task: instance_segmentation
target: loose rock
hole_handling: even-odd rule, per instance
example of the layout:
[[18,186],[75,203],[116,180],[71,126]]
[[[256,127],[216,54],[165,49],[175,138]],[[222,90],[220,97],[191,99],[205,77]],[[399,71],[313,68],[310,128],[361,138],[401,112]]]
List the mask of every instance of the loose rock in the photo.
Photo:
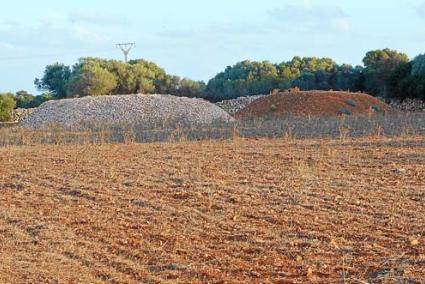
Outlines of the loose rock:
[[58,100],[45,102],[22,122],[21,126],[25,128],[44,128],[52,126],[56,126],[76,129],[81,128],[85,129],[89,126],[130,125],[136,124],[141,125],[146,128],[154,128],[159,126],[170,125],[175,123],[186,125],[198,125],[211,124],[217,122],[221,122],[225,123],[235,121],[230,115],[217,106],[207,101],[200,99],[170,96],[172,95],[141,95],[121,95]]
[[230,100],[226,100],[216,103],[216,105],[220,107],[230,114],[230,115],[234,115],[235,114],[239,111],[243,109],[248,105],[254,101],[258,99],[263,97],[265,95],[254,95],[256,96],[241,97],[234,99]]
[[392,107],[401,111],[412,112],[418,112],[425,111],[425,101],[418,99],[414,99],[408,98],[402,101],[398,100],[394,100],[389,103]]

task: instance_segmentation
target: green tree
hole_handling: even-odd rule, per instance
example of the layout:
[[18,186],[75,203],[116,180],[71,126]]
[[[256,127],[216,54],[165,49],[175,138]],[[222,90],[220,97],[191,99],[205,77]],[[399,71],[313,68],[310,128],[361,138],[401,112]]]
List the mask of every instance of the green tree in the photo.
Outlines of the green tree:
[[278,68],[273,64],[267,61],[260,62],[250,61],[246,60],[238,63],[233,66],[228,66],[225,71],[218,74],[212,79],[208,83],[206,87],[206,94],[208,99],[214,101],[236,98],[242,96],[247,96],[268,93],[275,88],[279,87],[281,83]]
[[47,92],[40,95],[34,96],[32,101],[31,102],[28,106],[28,108],[35,108],[39,106],[43,103],[47,101],[55,99],[51,94]]
[[17,92],[15,97],[16,105],[17,108],[28,108],[28,107],[31,103],[33,101],[34,97],[26,91],[22,90]]
[[362,91],[365,89],[364,84],[364,80],[363,69],[365,69],[361,66],[351,67],[353,66],[346,64],[338,66],[330,79],[331,88],[334,90],[345,91],[354,91],[352,92]]
[[205,97],[205,83],[201,81],[196,81],[186,78],[180,78],[174,75],[172,79],[173,85],[169,87],[168,94],[170,94],[176,96],[192,97],[196,97],[200,98]]
[[71,75],[71,71],[70,67],[60,63],[54,63],[56,64],[46,66],[43,77],[40,79],[36,78],[34,83],[39,90],[51,92],[55,98],[65,98],[66,96],[67,86],[69,79]]
[[[58,63],[46,67],[45,73],[43,79],[36,79],[36,85],[41,89],[51,91],[55,98],[87,96],[88,95],[131,94],[137,93],[150,94],[156,93],[177,95],[175,96],[203,97],[205,93],[205,83],[201,81],[195,81],[185,78],[168,75],[164,70],[154,63],[140,59],[131,61],[127,64],[121,61],[115,60],[109,60],[98,58],[87,57],[81,59],[73,66],[71,71],[68,67]],[[63,87],[66,91],[64,95]]]
[[99,63],[92,61],[78,67],[79,68],[74,69],[68,86],[68,97],[96,96],[108,95],[117,87],[117,82],[115,76],[110,72],[106,69],[102,67]]
[[[111,91],[111,94],[125,94],[142,93],[147,94],[156,93],[161,86],[159,86],[166,76],[166,72],[155,64],[141,59],[137,60],[133,60],[126,64],[123,62],[115,60],[109,60],[87,57],[89,58],[81,58],[78,63],[73,66],[73,73],[77,72],[83,68],[86,65],[96,64],[113,75],[116,83],[115,89]],[[70,85],[74,84],[71,81]]]
[[218,74],[208,82],[206,89],[207,98],[213,101],[235,98],[241,96],[246,96],[269,93],[272,89],[286,89],[291,87],[298,87],[304,90],[320,89],[327,90],[332,88],[336,81],[335,74],[339,71],[338,66],[332,59],[328,58],[304,57],[306,58],[294,57],[291,61],[274,64],[267,61],[260,62],[244,61],[232,66],[227,67],[224,72]]
[[14,107],[15,109],[16,103],[13,94],[9,93],[2,93],[4,94],[0,94],[0,122],[7,122],[12,120],[12,114]]
[[371,51],[367,53],[363,60],[365,67],[365,73],[366,87],[367,91],[374,95],[388,97],[388,80],[391,75],[396,69],[400,64],[409,62],[409,59],[407,55],[393,50],[387,49],[377,50]]
[[154,63],[143,60],[134,60],[130,61],[129,65],[134,75],[136,86],[136,92],[146,94],[157,93],[160,89],[159,83],[167,76],[165,70],[159,67]]
[[406,63],[401,64],[396,68],[387,81],[389,88],[389,97],[400,98],[398,99],[412,98],[425,99],[425,74],[422,68],[422,62],[424,58],[421,56],[417,56],[413,61]]
[[421,54],[414,58],[414,59],[411,63],[411,75],[416,76],[421,76],[425,75],[425,54]]

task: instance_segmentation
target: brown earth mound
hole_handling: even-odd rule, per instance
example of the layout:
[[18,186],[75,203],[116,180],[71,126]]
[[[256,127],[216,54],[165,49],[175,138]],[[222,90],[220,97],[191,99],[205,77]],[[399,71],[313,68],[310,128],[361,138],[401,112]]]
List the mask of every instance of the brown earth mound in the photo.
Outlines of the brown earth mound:
[[253,102],[236,114],[236,118],[250,118],[293,115],[294,116],[305,116],[326,117],[342,115],[369,115],[375,113],[387,113],[392,111],[392,108],[378,99],[369,95],[362,93],[357,93],[326,91],[300,91],[296,92],[281,92],[261,98]]

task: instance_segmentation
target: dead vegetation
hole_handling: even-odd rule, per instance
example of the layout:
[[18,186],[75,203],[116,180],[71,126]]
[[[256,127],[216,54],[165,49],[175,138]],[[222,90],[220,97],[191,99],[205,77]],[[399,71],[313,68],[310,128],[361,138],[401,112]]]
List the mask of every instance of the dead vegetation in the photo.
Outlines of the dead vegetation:
[[209,125],[188,125],[171,123],[154,127],[142,123],[138,124],[133,124],[92,125],[80,126],[76,129],[70,128],[53,127],[39,130],[30,130],[22,128],[15,124],[0,125],[0,147],[9,146],[31,146],[43,144],[73,144],[126,143],[130,142],[141,143],[164,142],[175,142],[214,139],[232,139],[236,137],[251,138],[303,138],[307,139],[353,137],[385,136],[389,137],[406,136],[419,136],[425,134],[425,112],[419,113],[401,113],[389,115],[374,115],[369,117],[357,116],[325,117],[321,118],[313,117],[307,117],[301,118],[292,116],[264,119],[243,120],[232,123],[215,122]]
[[153,144],[102,144],[5,147],[0,149],[0,283],[307,283],[422,283],[425,279],[425,180],[425,137],[407,137],[395,138],[364,138],[335,140],[253,139]]

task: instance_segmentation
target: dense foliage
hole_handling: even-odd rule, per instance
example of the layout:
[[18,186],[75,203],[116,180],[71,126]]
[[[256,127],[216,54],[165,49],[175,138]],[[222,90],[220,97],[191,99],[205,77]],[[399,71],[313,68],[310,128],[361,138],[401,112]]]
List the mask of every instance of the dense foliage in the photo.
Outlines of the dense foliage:
[[126,64],[120,61],[114,60],[107,60],[96,58],[83,58],[71,68],[58,63],[46,67],[43,77],[35,81],[37,87],[41,90],[50,91],[55,98],[68,98],[75,97],[141,93],[145,94],[160,93],[165,93],[180,96],[186,95],[191,96],[201,97],[205,87],[204,83],[169,75],[164,70],[153,63],[143,60],[133,60]]
[[216,101],[224,99],[230,99],[242,96],[247,96],[268,93],[274,89],[285,89],[293,87],[297,87],[303,90],[331,90],[329,89],[359,91],[363,89],[362,67],[353,67],[349,65],[339,65],[329,58],[318,58],[312,57],[306,58],[294,57],[291,61],[278,64],[273,64],[267,61],[261,62],[244,61],[231,67],[227,67],[224,72],[220,73],[208,83],[206,90],[207,95],[210,100]]
[[52,95],[48,93],[44,93],[40,95],[34,96],[25,91],[18,91],[14,97],[14,98],[16,102],[16,107],[19,108],[35,108],[39,106],[43,103],[54,98],[53,97]]
[[7,93],[3,93],[5,94],[0,94],[0,122],[7,122],[12,120],[12,112],[16,105],[13,94]]
[[43,77],[34,81],[37,89],[47,92],[42,95],[32,96],[24,91],[18,92],[14,97],[17,107],[27,108],[36,107],[47,100],[87,96],[92,96],[139,93],[150,94],[154,93],[193,97],[201,97],[213,101],[217,101],[245,96],[269,93],[275,89],[285,89],[297,87],[303,90],[319,90],[360,91],[384,98],[418,98],[425,99],[425,55],[419,55],[410,62],[407,55],[390,49],[368,51],[363,60],[363,66],[353,66],[345,64],[338,64],[330,58],[296,57],[289,61],[276,64],[266,61],[259,62],[246,60],[227,67],[224,71],[219,73],[206,84],[201,81],[196,81],[167,74],[164,69],[151,62],[143,60],[132,60],[127,64],[121,61],[95,58],[82,58],[72,67],[59,63],[48,65],[45,69]]
[[388,81],[389,89],[391,96],[397,98],[401,99],[410,98],[417,98],[425,100],[425,55],[420,55],[410,62],[405,63],[401,64],[393,71],[389,77]]
[[[310,57],[306,58],[294,57],[291,61],[278,64],[273,64],[269,62],[257,62],[245,61],[226,68],[224,72],[220,73],[209,82],[206,89],[208,97],[212,100],[230,99],[245,95],[252,95],[262,93],[267,93],[274,89],[283,89],[296,86],[302,90],[338,90],[365,91],[375,96],[390,97],[396,95],[388,90],[390,80],[398,68],[409,61],[407,55],[389,49],[369,51],[363,60],[364,66],[339,65],[330,58],[322,58]],[[425,69],[425,65],[418,62],[415,69],[418,73]]]
[[48,65],[45,70],[43,78],[40,79],[36,78],[34,83],[38,89],[50,92],[54,97],[59,98],[64,98],[66,95],[68,82],[71,75],[71,71],[70,67],[60,63],[57,63],[52,65]]
[[394,95],[388,92],[388,87],[390,78],[398,67],[403,64],[409,62],[408,56],[402,53],[399,53],[396,51],[388,49],[378,50],[368,52],[363,60],[365,68],[364,73],[366,91],[372,94],[383,97],[393,96]]

